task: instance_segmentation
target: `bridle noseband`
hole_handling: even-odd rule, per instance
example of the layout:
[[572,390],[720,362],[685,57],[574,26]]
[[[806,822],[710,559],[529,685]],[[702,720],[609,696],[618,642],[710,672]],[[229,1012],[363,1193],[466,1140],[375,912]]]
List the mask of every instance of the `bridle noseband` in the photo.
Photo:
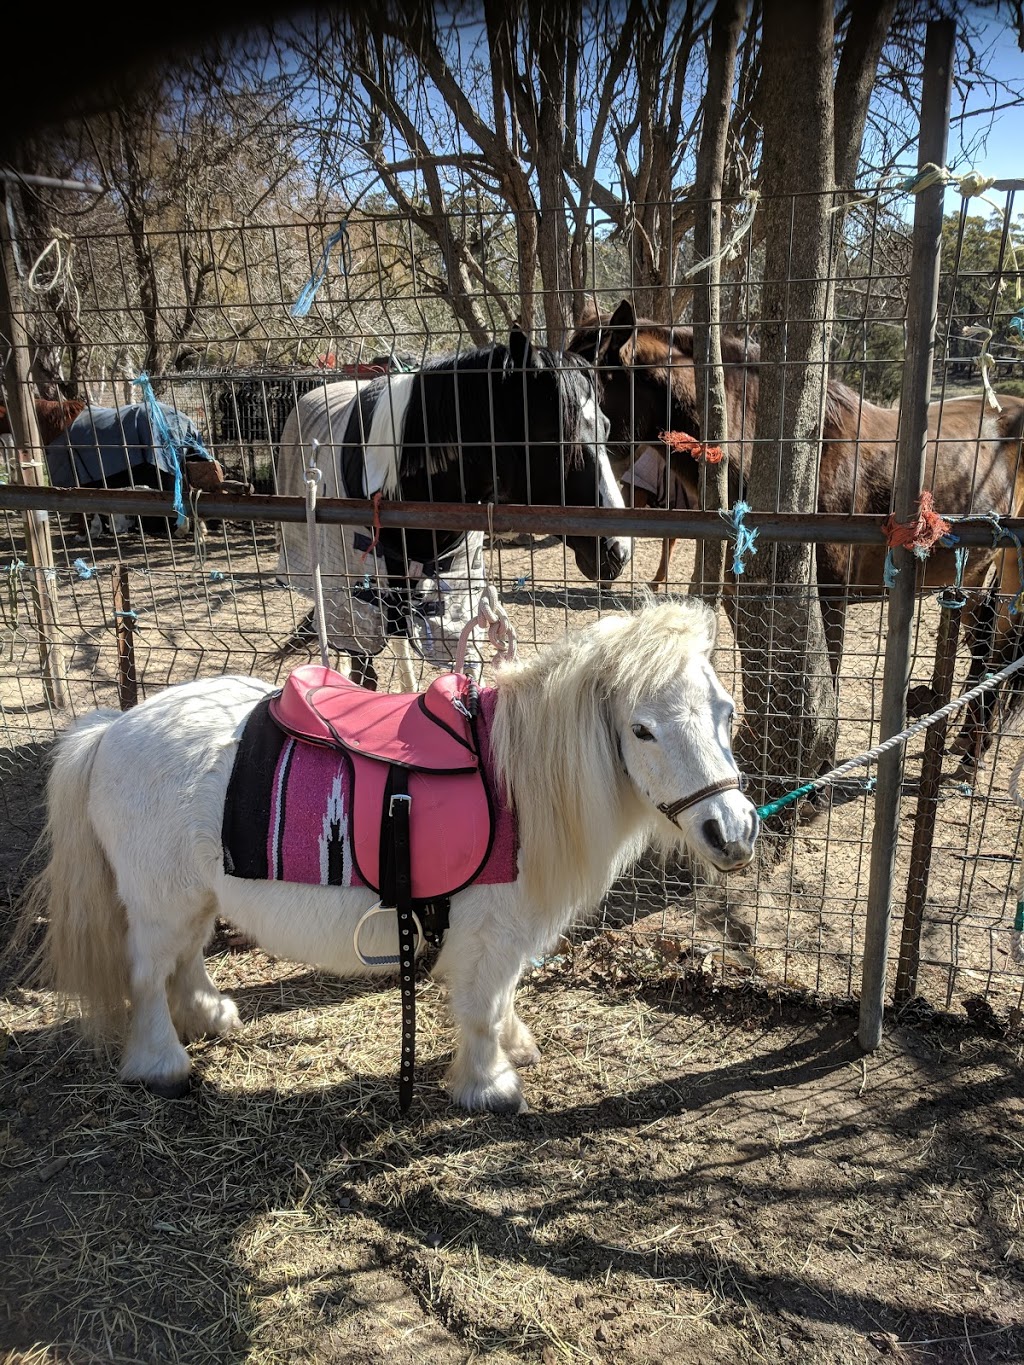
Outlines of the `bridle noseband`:
[[739,778],[730,777],[708,785],[689,796],[683,797],[671,803],[660,803],[657,808],[669,818],[673,823],[677,823],[676,817],[683,811],[709,797],[728,790],[735,790],[742,791],[743,786]]

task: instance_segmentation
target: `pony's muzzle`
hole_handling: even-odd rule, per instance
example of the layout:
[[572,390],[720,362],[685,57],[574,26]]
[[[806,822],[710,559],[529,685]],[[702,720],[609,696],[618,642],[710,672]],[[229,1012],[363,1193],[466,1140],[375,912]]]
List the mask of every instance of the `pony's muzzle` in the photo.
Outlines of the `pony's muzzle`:
[[701,827],[701,835],[716,866],[722,871],[738,869],[748,864],[752,860],[760,823],[756,810],[751,806],[748,828],[737,837],[729,838],[720,821],[713,817],[704,821]]

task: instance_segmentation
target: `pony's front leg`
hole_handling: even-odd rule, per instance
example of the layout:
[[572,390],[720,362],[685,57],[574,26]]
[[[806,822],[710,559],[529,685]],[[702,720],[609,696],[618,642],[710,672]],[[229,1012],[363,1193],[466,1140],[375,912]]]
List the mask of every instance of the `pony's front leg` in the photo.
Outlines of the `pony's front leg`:
[[535,946],[523,936],[529,921],[512,886],[487,886],[463,894],[453,907],[452,922],[433,975],[445,981],[457,1031],[457,1049],[445,1081],[455,1102],[468,1109],[518,1113],[525,1109],[516,1066],[534,1063],[540,1058],[532,1035],[515,1012],[514,997],[524,961]]
[[[451,1006],[459,1030],[456,1054],[446,1077],[446,1084],[455,1102],[466,1109],[510,1113],[524,1112],[528,1107],[523,1098],[516,1066],[506,1047],[506,1040],[510,1041],[510,1019],[521,1025],[513,1009],[513,999],[522,964],[516,963],[513,979],[498,985],[492,973],[488,989],[482,984],[448,977]],[[515,1028],[515,1042],[520,1042],[523,1035]]]
[[541,1053],[532,1032],[514,1009],[514,988],[500,1032],[501,1043],[511,1062],[517,1067],[528,1067],[538,1064],[541,1059]]

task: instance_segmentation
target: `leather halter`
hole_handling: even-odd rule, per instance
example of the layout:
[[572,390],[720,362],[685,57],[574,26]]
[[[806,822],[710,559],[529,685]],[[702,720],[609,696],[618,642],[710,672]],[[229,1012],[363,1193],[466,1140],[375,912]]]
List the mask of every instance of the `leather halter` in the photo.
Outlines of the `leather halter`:
[[730,777],[711,784],[686,797],[679,798],[676,802],[659,804],[658,809],[662,812],[672,821],[676,824],[676,817],[683,811],[709,797],[728,790],[743,790],[739,779]]

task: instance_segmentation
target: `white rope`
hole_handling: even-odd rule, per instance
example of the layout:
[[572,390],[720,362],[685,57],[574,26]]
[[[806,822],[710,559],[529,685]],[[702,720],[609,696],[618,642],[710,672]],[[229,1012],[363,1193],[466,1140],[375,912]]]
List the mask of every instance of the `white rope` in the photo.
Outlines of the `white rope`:
[[[1020,862],[1020,870],[1018,880],[1014,924],[1010,932],[1010,956],[1016,963],[1024,963],[1024,930],[1016,927],[1024,916],[1024,857],[1022,857],[1018,839],[1018,858]],[[1020,790],[1020,781],[1024,765],[1024,745],[1014,766],[1009,781],[1009,790],[1012,798],[1019,807],[1024,807],[1024,798]]]
[[773,815],[808,793],[826,787],[856,768],[868,764],[886,752],[924,732],[943,718],[964,707],[987,690],[993,688],[1024,667],[1024,654],[999,672],[987,678],[959,697],[953,699],[938,710],[871,749],[846,761],[823,775],[805,783],[775,800],[758,807],[758,814],[763,818]]
[[[76,324],[80,319],[80,296],[72,275],[73,244],[65,234],[57,232],[33,263],[28,275],[27,288],[35,294],[59,293],[62,302],[67,304]],[[38,277],[51,253],[54,259],[50,267],[51,273],[48,279],[40,281]],[[62,250],[61,241],[69,243],[66,253]]]
[[977,357],[987,404],[997,412],[1002,412],[1002,407],[992,385],[988,372],[995,367],[995,361],[988,348],[993,336],[992,330],[980,325],[962,327],[962,335],[967,338],[980,339],[982,343],[978,358]]
[[304,481],[306,485],[306,517],[309,540],[311,574],[314,602],[314,618],[316,623],[322,666],[329,668],[329,656],[318,549],[318,539],[316,519],[316,503],[317,487],[323,474],[316,464],[316,457],[320,442],[313,440],[309,457],[304,472]]
[[749,189],[746,194],[747,202],[745,214],[729,237],[721,246],[718,251],[694,264],[680,274],[679,278],[683,280],[691,278],[716,262],[729,261],[736,256],[740,244],[753,227],[759,201],[759,192],[755,189]]
[[987,678],[967,692],[945,704],[942,708],[918,721],[898,734],[881,743],[865,753],[845,762],[808,785],[815,788],[827,785],[854,768],[872,761],[887,751],[925,731],[942,719],[962,708],[984,692],[994,687],[1024,667],[1024,654],[999,672]]
[[501,604],[493,584],[486,584],[479,599],[476,615],[468,621],[461,632],[456,652],[455,671],[461,674],[465,673],[466,654],[470,638],[476,629],[486,630],[488,639],[495,651],[490,664],[514,660],[517,653],[517,637],[515,629],[507,613]]

